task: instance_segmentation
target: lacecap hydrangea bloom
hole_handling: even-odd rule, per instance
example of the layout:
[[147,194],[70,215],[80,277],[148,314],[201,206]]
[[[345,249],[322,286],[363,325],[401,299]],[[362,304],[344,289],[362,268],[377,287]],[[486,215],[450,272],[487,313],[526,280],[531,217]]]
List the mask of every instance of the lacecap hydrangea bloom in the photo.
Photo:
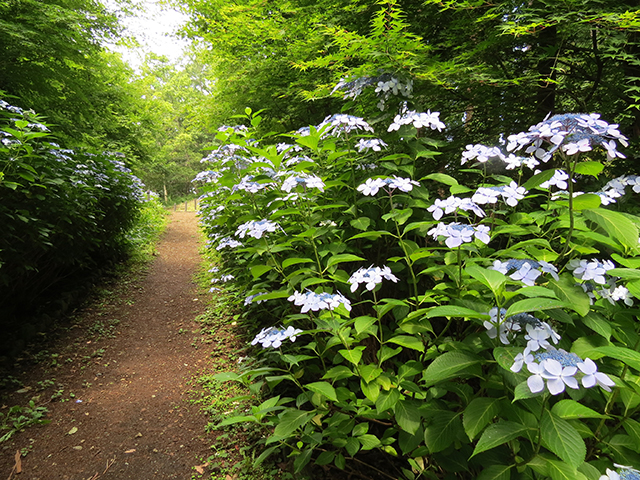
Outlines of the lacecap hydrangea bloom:
[[257,239],[261,238],[265,232],[273,232],[278,228],[278,224],[265,219],[258,221],[249,221],[239,226],[236,232],[236,235],[243,239],[247,235],[248,235]]
[[381,283],[383,279],[386,279],[397,283],[398,279],[391,271],[388,266],[380,267],[374,267],[372,266],[368,268],[361,268],[351,275],[348,281],[351,285],[351,291],[355,292],[360,284],[364,283],[368,291],[373,290],[377,284]]
[[395,176],[391,178],[370,178],[356,188],[365,196],[375,196],[381,188],[390,192],[396,189],[406,193],[411,191],[414,186],[419,186],[418,182],[410,179]]
[[349,300],[340,293],[333,294],[327,293],[317,293],[309,291],[303,293],[296,291],[287,300],[294,302],[294,305],[301,306],[301,313],[305,313],[309,311],[316,311],[328,309],[329,310],[333,310],[341,304],[349,311],[351,311],[351,305]]
[[546,386],[549,392],[553,395],[561,394],[566,388],[579,389],[578,379],[584,388],[590,388],[598,385],[606,391],[611,391],[611,387],[615,386],[615,382],[607,375],[597,371],[597,365],[590,359],[584,360],[576,354],[551,347],[546,350],[530,355],[523,355],[522,359],[517,358],[511,370],[518,373],[524,364],[531,374],[527,380],[527,385],[532,393],[542,392]]
[[325,185],[321,178],[315,175],[308,174],[304,173],[297,173],[286,178],[281,187],[282,190],[288,193],[297,186],[304,186],[305,189],[310,188],[316,188],[322,192],[324,192]]
[[440,237],[445,237],[445,243],[447,247],[452,248],[458,247],[464,243],[469,243],[473,241],[474,237],[487,245],[490,242],[489,227],[482,225],[476,226],[455,222],[448,224],[440,223],[435,227],[427,232],[430,235],[436,240]]
[[261,344],[263,348],[279,348],[286,339],[288,339],[292,342],[294,342],[299,334],[303,331],[290,326],[285,329],[283,328],[271,327],[263,329],[255,337],[251,343],[251,345]]
[[555,280],[559,280],[557,268],[548,262],[528,259],[511,259],[506,261],[496,260],[490,268],[506,275],[511,271],[514,271],[509,277],[515,280],[521,281],[526,285],[533,286],[537,278],[544,273],[550,274]]
[[617,472],[607,468],[605,475],[600,476],[599,480],[640,480],[640,471],[628,466],[618,465],[620,464],[613,464],[618,470]]

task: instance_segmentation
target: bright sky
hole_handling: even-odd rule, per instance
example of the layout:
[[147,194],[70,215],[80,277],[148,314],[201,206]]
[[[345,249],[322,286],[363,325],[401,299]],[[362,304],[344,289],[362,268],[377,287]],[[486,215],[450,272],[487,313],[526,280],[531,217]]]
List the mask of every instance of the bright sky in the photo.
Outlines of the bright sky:
[[[143,11],[139,12],[137,17],[124,18],[123,22],[128,34],[134,36],[140,45],[141,49],[130,49],[119,46],[111,46],[112,49],[123,54],[123,58],[134,68],[140,66],[144,58],[145,53],[150,51],[160,55],[164,55],[174,62],[178,61],[184,48],[189,43],[179,38],[174,35],[175,31],[186,22],[187,17],[179,11],[171,10],[160,6],[158,0],[138,0],[139,4],[143,6]],[[114,2],[107,0],[106,5],[113,8]]]

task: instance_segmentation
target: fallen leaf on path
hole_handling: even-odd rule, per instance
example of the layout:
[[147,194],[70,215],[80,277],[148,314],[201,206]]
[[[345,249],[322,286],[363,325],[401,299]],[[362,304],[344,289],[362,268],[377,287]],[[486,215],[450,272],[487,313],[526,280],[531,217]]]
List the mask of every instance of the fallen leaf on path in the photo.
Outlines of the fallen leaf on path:
[[194,467],[195,470],[200,474],[204,474],[204,468],[205,468],[211,463],[209,462],[204,463],[206,464],[199,465]]
[[78,428],[76,427],[74,427],[66,434],[71,435],[75,434],[78,430]]
[[16,474],[18,474],[22,472],[21,461],[21,454],[20,450],[17,450],[15,456],[15,466],[14,466]]
[[126,454],[132,453],[136,451],[136,449],[131,449],[124,452]]
[[231,476],[227,474],[225,480],[237,480],[238,478],[238,474],[233,474],[235,475]]

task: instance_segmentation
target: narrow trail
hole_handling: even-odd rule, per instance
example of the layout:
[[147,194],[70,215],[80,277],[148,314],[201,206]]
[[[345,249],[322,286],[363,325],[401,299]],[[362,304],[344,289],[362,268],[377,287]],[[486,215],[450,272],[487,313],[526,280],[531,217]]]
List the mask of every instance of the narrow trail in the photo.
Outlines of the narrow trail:
[[[191,479],[194,472],[193,467],[202,464],[210,453],[211,439],[205,439],[206,416],[188,401],[189,381],[197,372],[205,368],[210,354],[206,345],[195,344],[193,334],[197,332],[196,316],[204,311],[206,296],[194,285],[193,276],[199,265],[197,220],[193,212],[175,212],[158,246],[158,254],[146,275],[129,288],[129,293],[113,305],[92,307],[82,314],[85,319],[58,358],[59,366],[45,373],[65,387],[62,398],[48,404],[50,424],[28,429],[0,447],[0,479],[14,478],[20,480],[102,480]],[[108,335],[88,340],[86,326],[116,319],[112,338]],[[11,476],[16,451],[24,448],[30,450],[21,462],[22,473]]]

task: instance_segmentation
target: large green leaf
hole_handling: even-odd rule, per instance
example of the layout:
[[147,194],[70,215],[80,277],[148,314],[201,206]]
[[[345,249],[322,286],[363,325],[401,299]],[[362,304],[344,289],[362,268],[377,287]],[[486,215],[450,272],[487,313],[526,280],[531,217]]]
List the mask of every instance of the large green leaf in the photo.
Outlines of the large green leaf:
[[487,313],[483,313],[467,308],[454,305],[445,305],[432,308],[426,313],[425,318],[442,317],[476,318],[488,319],[491,317]]
[[514,465],[490,465],[482,470],[475,480],[510,480],[511,476],[511,469]]
[[607,416],[599,413],[571,399],[563,399],[552,407],[551,411],[556,415],[561,418],[569,420],[587,418],[608,418]]
[[430,453],[436,453],[445,449],[454,442],[457,437],[457,433],[461,427],[459,413],[448,411],[439,411],[431,420],[430,424],[425,428],[424,435],[425,443]]
[[507,317],[521,313],[533,313],[533,312],[559,308],[566,308],[570,306],[561,300],[545,297],[537,297],[535,298],[528,298],[515,302],[508,307],[507,312],[505,316]]
[[473,453],[472,456],[491,449],[508,442],[518,437],[526,431],[527,427],[519,423],[507,421],[500,421],[499,423],[491,424],[483,433],[478,441]]
[[477,435],[481,431],[487,426],[500,411],[500,399],[487,397],[479,397],[472,400],[465,409],[463,415],[463,426],[469,439],[473,440]]
[[465,271],[474,278],[486,286],[492,291],[494,295],[498,295],[504,287],[507,280],[507,277],[503,274],[495,270],[480,267],[476,265],[471,265],[465,268]]
[[274,430],[274,435],[278,437],[285,438],[290,436],[299,428],[307,423],[315,416],[315,412],[304,411],[295,409],[293,410],[288,410],[282,414]]
[[560,276],[558,280],[549,280],[549,285],[560,299],[572,306],[570,308],[578,314],[584,317],[589,311],[591,308],[591,302],[588,295],[578,286],[573,278],[573,276],[567,273]]
[[548,410],[544,410],[542,414],[541,425],[542,444],[575,470],[585,461],[586,451],[586,445],[578,432],[568,421],[564,420]]
[[335,389],[332,385],[327,382],[313,382],[305,385],[308,389],[316,393],[323,395],[336,403],[338,401]]
[[440,382],[454,378],[463,374],[471,374],[475,375],[479,374],[479,370],[471,370],[472,367],[480,363],[483,359],[473,354],[460,351],[451,351],[438,356],[427,368],[423,374],[423,380],[425,388],[434,385]]
[[640,352],[635,351],[627,348],[612,346],[604,346],[596,349],[597,352],[609,357],[614,358],[623,362],[633,368],[640,371]]
[[349,350],[343,349],[338,351],[338,353],[351,363],[357,365],[362,357],[363,352],[365,348],[364,346],[359,346]]
[[410,399],[400,399],[395,405],[394,409],[396,421],[402,430],[412,435],[416,433],[421,423],[421,415],[418,406],[414,400]]
[[596,209],[586,209],[582,211],[583,215],[588,219],[600,226],[610,237],[615,239],[622,245],[633,251],[637,250],[638,246],[638,230],[635,224],[629,220],[626,216],[618,212],[601,208]]
[[565,463],[555,460],[547,460],[549,468],[549,474],[552,480],[589,480],[585,476],[574,467]]
[[327,268],[334,265],[347,262],[361,261],[365,259],[357,255],[349,254],[338,254],[330,257],[327,262]]
[[424,346],[423,342],[419,338],[415,336],[403,335],[398,335],[387,340],[387,342],[392,343],[408,348],[419,351],[424,352]]

